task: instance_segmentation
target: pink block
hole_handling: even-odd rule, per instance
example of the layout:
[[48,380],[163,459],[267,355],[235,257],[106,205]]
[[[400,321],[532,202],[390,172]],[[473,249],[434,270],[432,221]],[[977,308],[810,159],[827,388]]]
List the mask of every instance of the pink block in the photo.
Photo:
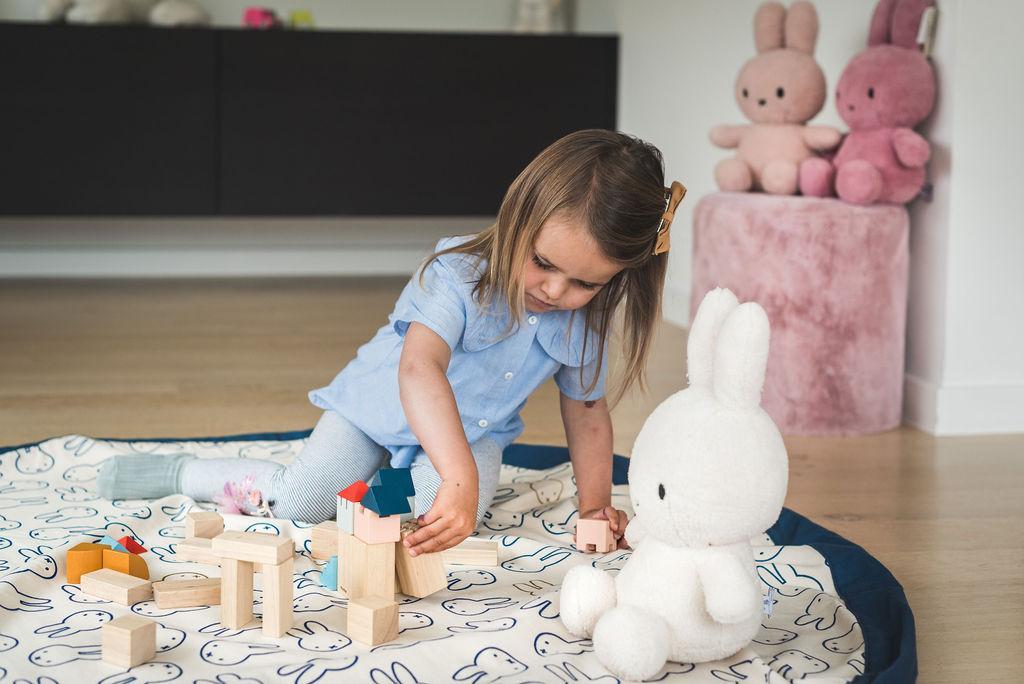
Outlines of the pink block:
[[369,544],[396,542],[401,540],[400,529],[401,523],[399,515],[381,517],[360,505],[354,516],[354,533],[356,537]]
[[602,553],[606,553],[614,549],[616,545],[613,533],[611,532],[609,522],[605,520],[580,519],[577,523],[576,534],[576,549],[587,553],[588,547],[593,546],[595,551]]
[[701,199],[694,212],[692,317],[706,292],[718,286],[730,288],[741,301],[756,301],[766,310],[771,324],[771,342],[762,404],[783,433],[829,435],[865,434],[894,428],[901,423],[908,270],[909,215],[903,206],[887,205],[856,206],[833,199],[773,196],[749,193],[715,193]]

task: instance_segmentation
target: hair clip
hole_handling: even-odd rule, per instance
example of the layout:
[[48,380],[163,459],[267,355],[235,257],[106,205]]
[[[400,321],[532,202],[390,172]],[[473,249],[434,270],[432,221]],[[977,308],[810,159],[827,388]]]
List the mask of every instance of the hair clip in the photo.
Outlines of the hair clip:
[[673,181],[670,188],[665,188],[666,198],[666,208],[663,214],[658,228],[656,242],[653,252],[655,256],[668,252],[670,245],[670,229],[677,207],[685,196],[687,191],[685,187],[677,181]]

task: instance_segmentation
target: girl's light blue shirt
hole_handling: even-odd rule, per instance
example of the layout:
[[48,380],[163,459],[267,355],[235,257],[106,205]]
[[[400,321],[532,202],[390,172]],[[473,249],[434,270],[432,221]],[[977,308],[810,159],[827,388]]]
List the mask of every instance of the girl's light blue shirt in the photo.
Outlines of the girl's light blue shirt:
[[[508,332],[510,313],[507,306],[481,307],[471,293],[485,265],[474,257],[461,254],[446,254],[427,266],[422,287],[416,274],[405,287],[386,323],[328,386],[309,392],[310,399],[317,407],[336,410],[392,454],[391,466],[405,467],[424,454],[408,424],[399,398],[398,367],[405,333],[413,321],[427,326],[453,349],[447,373],[469,444],[488,436],[504,448],[523,432],[523,423],[519,414],[530,394],[553,375],[561,393],[574,400],[595,400],[604,396],[607,362],[603,363],[593,390],[585,392],[596,372],[598,343],[592,331],[583,354],[584,311],[526,312],[519,327]],[[439,240],[435,250],[445,249],[468,239],[464,236]]]

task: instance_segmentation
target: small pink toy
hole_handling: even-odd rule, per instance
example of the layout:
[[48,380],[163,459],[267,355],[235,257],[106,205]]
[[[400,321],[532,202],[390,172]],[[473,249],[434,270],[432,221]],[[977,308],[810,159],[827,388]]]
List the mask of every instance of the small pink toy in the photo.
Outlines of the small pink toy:
[[918,32],[925,12],[934,4],[933,0],[880,0],[872,18],[867,48],[854,57],[841,75],[836,94],[836,104],[840,115],[851,129],[831,164],[823,159],[812,160],[801,169],[800,186],[804,195],[826,196],[834,193],[845,201],[860,204],[908,202],[920,192],[925,180],[925,164],[931,155],[928,141],[911,129],[929,116],[935,103],[936,83],[933,68],[918,46]]
[[591,546],[598,553],[608,553],[616,547],[616,543],[607,520],[581,519],[577,521],[576,536],[576,547],[578,551],[588,552]]
[[246,8],[243,15],[243,25],[249,28],[262,29],[276,28],[280,26],[281,22],[274,11],[269,8],[255,6]]

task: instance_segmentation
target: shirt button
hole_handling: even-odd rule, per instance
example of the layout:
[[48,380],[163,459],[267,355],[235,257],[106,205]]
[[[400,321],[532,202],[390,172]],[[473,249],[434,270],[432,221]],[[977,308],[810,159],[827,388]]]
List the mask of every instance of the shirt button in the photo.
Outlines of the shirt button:
[[509,371],[504,374],[504,378],[507,380],[511,380],[514,376],[514,372]]
[[536,324],[538,320],[537,316],[533,315],[532,315],[527,318],[529,325],[534,325]]
[[478,422],[479,427],[484,428],[486,428],[489,424],[489,422],[485,419],[480,419]]

